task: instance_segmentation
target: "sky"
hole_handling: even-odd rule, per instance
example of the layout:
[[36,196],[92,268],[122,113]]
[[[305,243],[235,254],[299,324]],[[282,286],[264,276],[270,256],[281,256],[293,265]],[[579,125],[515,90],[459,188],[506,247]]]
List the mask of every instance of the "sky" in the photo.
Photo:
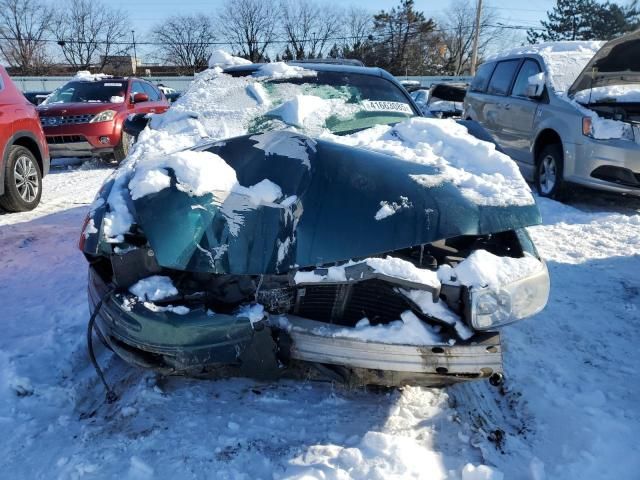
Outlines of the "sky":
[[[131,21],[136,31],[136,37],[142,38],[144,33],[170,15],[177,13],[175,0],[136,0],[132,2],[128,0],[109,0],[108,5],[121,8],[129,12]],[[530,0],[526,2],[518,2],[517,6],[513,6],[514,2],[506,0],[486,0],[482,3],[497,13],[506,23],[531,26],[539,26],[539,20],[546,17],[546,11],[551,9],[556,2],[552,0]],[[213,14],[224,4],[224,0],[182,0],[179,4],[179,13],[208,13]],[[382,10],[387,10],[398,4],[398,0],[384,0],[350,1],[317,0],[321,3],[332,5],[349,5],[360,6],[375,12]],[[435,17],[442,16],[455,0],[415,0],[417,10],[424,12],[428,16]]]
[[[136,0],[132,2],[128,0],[108,0],[108,5],[117,8],[121,8],[129,13],[132,26],[135,30],[136,42],[144,41],[146,35],[152,27],[160,23],[169,16],[177,13],[175,0]],[[493,10],[503,23],[512,25],[533,26],[539,26],[539,21],[546,17],[546,11],[551,9],[555,4],[555,0],[532,0],[520,3],[514,7],[513,1],[503,0],[483,0],[483,7]],[[183,14],[202,13],[214,15],[224,4],[226,0],[182,0],[179,4],[179,13]],[[365,2],[356,0],[316,0],[322,4],[348,6],[352,5],[365,8],[375,13],[381,10],[388,10],[399,4],[399,0],[369,0]],[[441,18],[456,0],[415,0],[416,9],[425,13],[427,17]],[[140,46],[138,50],[138,56],[144,61],[153,61],[150,51],[152,47]],[[526,40],[526,27],[521,32],[511,31],[515,40],[522,41]],[[467,0],[475,3],[476,0]]]

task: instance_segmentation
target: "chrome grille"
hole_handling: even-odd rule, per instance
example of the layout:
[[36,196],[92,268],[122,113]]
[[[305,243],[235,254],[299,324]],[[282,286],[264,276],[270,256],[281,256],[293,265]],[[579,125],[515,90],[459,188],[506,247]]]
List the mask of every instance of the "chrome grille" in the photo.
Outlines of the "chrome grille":
[[84,114],[82,115],[56,116],[44,116],[40,118],[41,123],[43,127],[52,126],[57,126],[79,124],[89,123],[93,119],[95,115],[93,114]]

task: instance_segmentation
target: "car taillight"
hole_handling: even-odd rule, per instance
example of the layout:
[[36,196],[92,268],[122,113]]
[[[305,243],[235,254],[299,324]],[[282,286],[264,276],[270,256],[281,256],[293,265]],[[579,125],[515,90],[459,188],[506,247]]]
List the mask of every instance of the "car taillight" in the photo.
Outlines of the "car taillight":
[[91,219],[90,213],[87,213],[83,222],[83,224],[81,230],[80,237],[78,243],[78,248],[82,251],[84,251],[85,241],[86,241],[86,237],[85,233],[88,225]]

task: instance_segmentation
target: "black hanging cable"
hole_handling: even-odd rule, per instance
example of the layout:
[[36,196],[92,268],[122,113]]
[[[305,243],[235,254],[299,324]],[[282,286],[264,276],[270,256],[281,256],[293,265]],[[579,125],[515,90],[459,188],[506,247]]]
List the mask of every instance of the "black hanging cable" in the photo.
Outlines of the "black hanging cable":
[[116,394],[106,381],[104,374],[97,361],[93,348],[93,340],[92,336],[95,320],[102,306],[104,301],[114,290],[109,290],[103,295],[95,306],[92,314],[89,320],[87,332],[87,342],[89,357],[94,368],[105,388],[106,392],[106,401],[110,404],[114,403],[118,398]]

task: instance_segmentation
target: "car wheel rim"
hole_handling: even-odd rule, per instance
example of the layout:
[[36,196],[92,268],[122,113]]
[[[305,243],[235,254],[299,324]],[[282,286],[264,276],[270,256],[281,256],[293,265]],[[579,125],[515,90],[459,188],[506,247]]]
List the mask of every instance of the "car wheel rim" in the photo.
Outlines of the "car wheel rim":
[[541,163],[540,168],[539,179],[541,190],[543,194],[548,194],[552,192],[556,184],[557,180],[557,171],[555,159],[551,155],[547,155],[549,156],[544,157]]
[[25,155],[18,157],[14,167],[14,175],[16,188],[21,198],[28,203],[32,203],[36,198],[38,194],[40,186],[39,185],[37,169],[32,159]]

